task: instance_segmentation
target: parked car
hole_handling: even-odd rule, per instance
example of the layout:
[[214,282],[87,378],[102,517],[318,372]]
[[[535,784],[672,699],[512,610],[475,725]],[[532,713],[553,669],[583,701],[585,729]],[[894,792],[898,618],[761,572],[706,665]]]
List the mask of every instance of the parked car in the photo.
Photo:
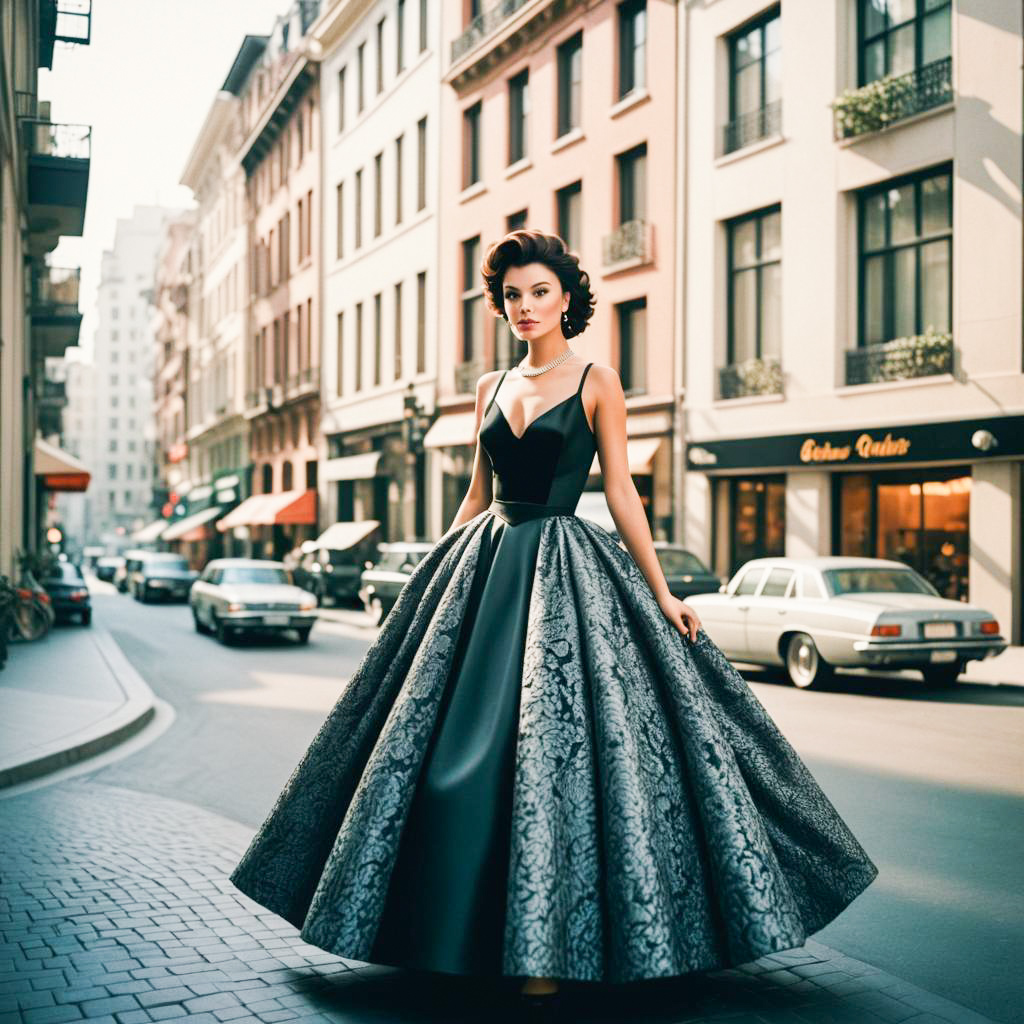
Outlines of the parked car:
[[706,567],[696,555],[682,546],[665,541],[654,541],[654,548],[670,591],[673,595],[682,600],[688,600],[690,596],[706,593],[717,593],[724,582]]
[[435,545],[427,542],[394,542],[380,544],[377,562],[367,560],[365,570],[361,573],[360,600],[376,623],[382,623],[393,607],[404,585],[416,566]]
[[87,626],[91,624],[91,606],[90,593],[79,566],[69,561],[56,561],[41,580],[43,588],[49,596],[58,621],[77,617],[82,625]]
[[119,569],[123,569],[126,559],[122,556],[102,556],[97,559],[95,570],[95,574],[98,579],[105,582],[113,582]]
[[189,568],[184,556],[171,553],[148,552],[137,560],[137,566],[129,573],[129,590],[135,599],[144,603],[153,600],[187,599],[190,590],[198,576],[197,572]]
[[767,558],[750,560],[738,570],[721,593],[697,595],[687,601],[699,614],[708,636],[732,659],[768,666],[784,666],[792,682],[803,689],[827,680],[835,667],[920,670],[929,686],[952,685],[967,663],[1000,654],[1007,647],[994,617],[983,608],[942,597],[928,581],[903,562],[880,559],[826,556],[813,558]]
[[293,584],[291,575],[281,562],[254,559],[224,558],[209,562],[192,588],[189,599],[196,631],[202,633],[212,633],[224,644],[234,635],[246,632],[277,632],[296,630],[300,643],[306,643],[317,618],[315,598]]
[[376,559],[381,524],[377,519],[362,520],[337,522],[330,526],[314,541],[307,542],[293,571],[296,584],[316,596],[321,606],[329,600],[334,602],[359,600],[360,577],[366,561]]
[[152,552],[142,549],[128,549],[123,554],[123,564],[116,568],[113,583],[120,593],[125,593],[129,592],[129,580],[132,572],[136,571],[141,566],[141,559]]

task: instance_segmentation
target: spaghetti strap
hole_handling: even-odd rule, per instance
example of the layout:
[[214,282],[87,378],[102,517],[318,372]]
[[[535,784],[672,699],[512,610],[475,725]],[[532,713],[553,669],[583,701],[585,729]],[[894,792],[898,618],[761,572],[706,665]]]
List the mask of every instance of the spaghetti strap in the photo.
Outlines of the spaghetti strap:
[[592,366],[594,365],[593,362],[587,364],[582,373],[577,394],[581,394],[587,374]]
[[484,414],[489,410],[495,399],[497,393],[507,374],[508,370],[506,369],[503,373],[489,400],[485,409]]

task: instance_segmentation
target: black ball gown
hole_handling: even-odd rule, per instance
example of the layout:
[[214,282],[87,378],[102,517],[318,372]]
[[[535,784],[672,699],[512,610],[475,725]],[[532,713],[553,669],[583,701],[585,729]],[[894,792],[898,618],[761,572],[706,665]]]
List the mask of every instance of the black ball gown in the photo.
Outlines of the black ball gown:
[[721,968],[798,946],[842,911],[877,875],[877,869],[737,671],[702,630],[694,644],[667,621],[638,566],[606,530],[573,514],[597,448],[581,398],[588,363],[575,393],[542,413],[517,437],[492,394],[478,434],[493,467],[494,500],[488,508],[443,536],[414,570],[388,617],[232,874],[235,887],[300,929],[304,941],[344,957],[381,964],[469,975],[538,976],[617,983]]

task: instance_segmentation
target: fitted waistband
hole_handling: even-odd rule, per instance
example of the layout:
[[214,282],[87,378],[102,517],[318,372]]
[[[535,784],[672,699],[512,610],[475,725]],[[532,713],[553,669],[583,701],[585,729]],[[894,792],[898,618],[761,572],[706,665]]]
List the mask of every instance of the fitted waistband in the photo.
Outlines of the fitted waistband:
[[521,501],[493,499],[488,509],[511,525],[517,525],[530,520],[558,515],[575,515],[574,506],[536,503]]

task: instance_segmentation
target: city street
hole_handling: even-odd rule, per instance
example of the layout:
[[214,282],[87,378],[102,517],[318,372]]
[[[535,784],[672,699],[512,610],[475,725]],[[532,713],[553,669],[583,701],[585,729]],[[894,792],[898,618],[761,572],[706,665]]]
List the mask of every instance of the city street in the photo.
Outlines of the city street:
[[[839,919],[814,937],[829,948],[1001,1021],[1018,1020],[1024,996],[1017,967],[1019,922],[1024,916],[1024,860],[1019,827],[1024,800],[1021,752],[1024,735],[1024,687],[961,683],[952,692],[929,692],[913,677],[840,677],[828,691],[797,691],[769,672],[750,670],[745,675],[881,869],[879,878]],[[133,665],[175,715],[172,725],[144,748],[87,775],[87,788],[77,779],[46,790],[51,807],[72,800],[80,810],[108,786],[119,802],[156,813],[169,798],[182,828],[204,832],[200,844],[210,841],[204,811],[239,825],[232,834],[235,847],[257,827],[374,634],[358,611],[333,611],[317,625],[307,648],[286,640],[246,640],[226,647],[195,633],[187,605],[141,605],[93,581],[96,623],[109,629]],[[132,848],[134,831],[105,838],[105,843]],[[221,854],[221,869],[229,867],[231,852]]]

